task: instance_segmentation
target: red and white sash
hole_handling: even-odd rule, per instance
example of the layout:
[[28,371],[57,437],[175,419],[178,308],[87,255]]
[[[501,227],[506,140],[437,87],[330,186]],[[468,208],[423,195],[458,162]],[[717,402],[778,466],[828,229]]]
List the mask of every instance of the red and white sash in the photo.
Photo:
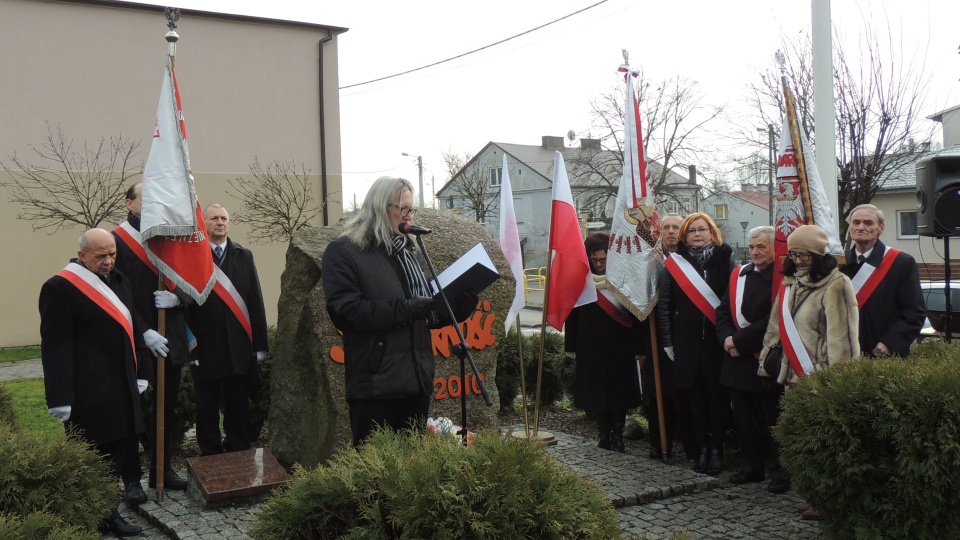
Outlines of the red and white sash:
[[[153,271],[153,273],[159,276],[159,270],[149,259],[145,250],[142,245],[142,238],[140,232],[135,229],[132,225],[125,221],[114,230],[127,247],[149,268]],[[174,290],[176,286],[171,279],[164,279],[168,290]]]
[[[751,324],[742,313],[743,300],[743,296],[745,288],[745,282],[747,273],[741,274],[741,270],[745,267],[739,266],[734,269],[731,273],[729,287],[730,308],[734,325],[738,331]],[[753,354],[758,360],[760,357],[760,351],[758,351]]]
[[632,320],[629,315],[625,312],[623,307],[610,291],[598,288],[597,291],[597,304],[608,315],[615,321],[621,325],[629,328],[632,327]]
[[851,281],[855,291],[858,305],[861,309],[873,293],[881,281],[885,278],[897,256],[902,252],[898,249],[887,246],[885,246],[884,254],[879,267],[875,267],[867,263],[862,264],[860,269]]
[[779,296],[781,300],[779,323],[780,339],[785,353],[794,372],[801,378],[814,371],[814,366],[806,347],[801,338],[799,331],[791,314],[789,307],[792,296],[792,287],[785,284],[781,284]]
[[678,254],[673,253],[665,260],[665,266],[675,281],[698,308],[712,323],[716,324],[716,309],[720,304],[720,300],[716,294],[688,261]]
[[102,309],[122,327],[128,336],[132,355],[136,367],[137,359],[135,348],[135,341],[133,335],[133,320],[130,312],[113,290],[108,287],[98,276],[80,264],[70,262],[58,275],[72,284],[82,293]]
[[215,281],[213,291],[220,299],[224,301],[246,332],[252,345],[253,339],[252,326],[247,306],[232,282],[220,268],[214,265]]

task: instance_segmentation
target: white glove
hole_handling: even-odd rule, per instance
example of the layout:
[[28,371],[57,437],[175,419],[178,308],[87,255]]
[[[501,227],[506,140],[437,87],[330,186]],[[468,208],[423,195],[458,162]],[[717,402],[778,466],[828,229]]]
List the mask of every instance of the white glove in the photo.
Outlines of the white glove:
[[148,381],[145,379],[137,379],[137,384],[139,393],[142,394],[144,393],[148,386]]
[[576,354],[577,353],[568,351],[569,352],[565,352],[566,357],[572,359],[576,360]]
[[194,360],[189,363],[189,364],[193,366],[198,367],[199,365],[199,360]]
[[59,406],[47,409],[49,414],[55,417],[63,423],[67,422],[71,414],[72,409],[72,405],[67,405],[63,406]]
[[169,348],[167,347],[168,339],[161,335],[156,330],[148,329],[143,335],[145,343],[155,357],[160,356],[166,357],[169,352]]
[[261,365],[264,360],[266,356],[266,352],[264,351],[259,351],[255,353],[255,355],[258,366]]
[[669,360],[674,361],[674,350],[673,346],[666,346],[668,347],[664,347],[664,352],[665,352],[669,359]]
[[173,308],[181,304],[181,301],[179,297],[173,293],[168,291],[154,291],[155,302],[155,307],[165,309]]

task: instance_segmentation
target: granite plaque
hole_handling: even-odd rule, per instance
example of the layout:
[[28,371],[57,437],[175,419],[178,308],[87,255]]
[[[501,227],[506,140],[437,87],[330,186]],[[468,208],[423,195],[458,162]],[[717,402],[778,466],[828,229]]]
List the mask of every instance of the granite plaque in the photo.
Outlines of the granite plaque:
[[188,473],[202,498],[207,502],[218,501],[266,493],[287,482],[291,477],[279,463],[267,447],[186,459]]

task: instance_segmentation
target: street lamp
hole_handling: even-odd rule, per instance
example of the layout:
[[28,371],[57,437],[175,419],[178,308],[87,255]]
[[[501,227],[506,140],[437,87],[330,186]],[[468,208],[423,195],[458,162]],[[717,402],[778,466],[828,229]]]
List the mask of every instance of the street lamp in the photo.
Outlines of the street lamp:
[[756,128],[759,133],[767,132],[768,136],[768,184],[769,206],[769,225],[774,226],[774,199],[773,192],[774,174],[776,158],[775,137],[774,127],[771,122],[766,129],[762,128]]
[[416,156],[403,152],[401,156],[410,157],[417,157],[418,162],[419,180],[419,207],[422,208],[424,207],[424,192],[423,175],[423,171],[422,156]]
[[743,232],[743,244],[745,247],[745,255],[743,260],[746,261],[749,254],[749,250],[746,237],[747,233],[747,229],[749,225],[749,221],[741,221],[740,224],[742,228]]

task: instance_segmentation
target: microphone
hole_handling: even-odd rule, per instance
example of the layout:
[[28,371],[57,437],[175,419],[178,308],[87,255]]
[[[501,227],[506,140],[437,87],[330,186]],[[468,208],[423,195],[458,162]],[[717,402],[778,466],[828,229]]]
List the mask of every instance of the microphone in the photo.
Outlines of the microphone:
[[399,232],[404,234],[421,235],[433,233],[431,229],[411,224],[407,222],[401,222],[398,227]]

